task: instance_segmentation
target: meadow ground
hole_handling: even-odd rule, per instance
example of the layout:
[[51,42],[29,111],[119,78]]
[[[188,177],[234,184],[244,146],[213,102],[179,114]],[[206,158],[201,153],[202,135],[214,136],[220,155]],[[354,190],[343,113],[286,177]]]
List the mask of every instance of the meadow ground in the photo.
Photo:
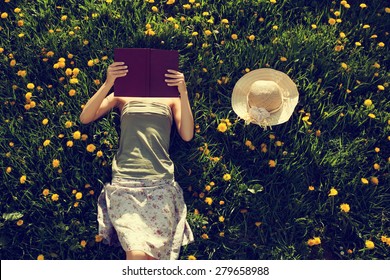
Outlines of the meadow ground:
[[[189,213],[188,218],[195,235],[195,242],[182,250],[180,259],[390,259],[390,183],[389,174],[390,148],[389,54],[390,4],[386,0],[364,1],[245,0],[227,1],[195,0],[178,1],[70,0],[1,0],[0,7],[0,165],[1,169],[0,224],[0,259],[124,259],[123,251],[103,245],[97,234],[96,202],[103,183],[110,180],[112,159],[116,151],[118,139],[118,112],[114,111],[93,124],[82,125],[79,120],[82,107],[105,79],[107,66],[113,61],[113,49],[117,47],[148,47],[180,50],[181,71],[185,74],[196,125],[194,140],[186,144],[174,133],[171,151],[176,167],[176,178],[183,189]],[[255,125],[245,125],[231,109],[231,95],[235,82],[247,72],[264,66],[286,72],[297,84],[300,96],[298,105],[289,121],[266,131]]]

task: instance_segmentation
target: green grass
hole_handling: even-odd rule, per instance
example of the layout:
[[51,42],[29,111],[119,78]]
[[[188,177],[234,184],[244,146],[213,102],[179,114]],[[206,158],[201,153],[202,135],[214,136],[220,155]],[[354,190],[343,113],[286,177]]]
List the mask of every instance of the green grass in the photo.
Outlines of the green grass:
[[[96,202],[103,183],[110,180],[112,159],[117,149],[119,120],[117,110],[91,125],[83,125],[78,121],[82,106],[99,87],[94,81],[104,82],[107,67],[113,60],[113,48],[118,47],[148,47],[180,50],[181,70],[185,73],[197,130],[194,140],[184,143],[177,134],[173,134],[171,153],[176,166],[176,178],[183,189],[189,213],[188,218],[195,235],[195,242],[182,250],[182,260],[194,255],[197,259],[389,259],[390,247],[382,236],[390,236],[390,194],[389,161],[390,152],[389,47],[390,14],[385,0],[367,1],[367,8],[359,7],[364,1],[349,1],[350,9],[337,1],[301,1],[277,0],[275,5],[266,0],[242,1],[220,1],[198,0],[190,4],[190,9],[182,8],[189,1],[176,1],[172,6],[158,0],[154,2],[114,0],[110,4],[105,1],[2,0],[0,24],[0,161],[1,172],[0,225],[0,259],[37,259],[40,254],[46,259],[124,259],[124,254],[120,248],[111,248],[94,240],[97,233]],[[247,71],[264,67],[270,67],[287,73],[297,84],[300,94],[299,103],[291,119],[286,123],[265,131],[256,125],[245,126],[232,110],[230,99],[235,82]],[[66,68],[80,68],[77,84],[71,84]],[[232,124],[223,134],[217,130],[218,124],[226,119]],[[308,247],[308,240],[319,236],[321,244]],[[52,68],[61,58],[65,58],[65,68]],[[351,205],[347,214],[339,209],[342,202]],[[151,36],[144,34],[148,23],[156,34]],[[86,135],[84,139],[73,139],[76,130]],[[368,249],[365,243],[368,239],[375,244],[375,249]],[[339,192],[336,196],[328,196],[332,186]],[[91,143],[97,148],[93,153],[85,150]],[[342,20],[333,25],[327,21],[331,18]],[[32,92],[31,102],[26,100],[26,92]],[[231,180],[223,180],[223,174],[231,174]],[[54,158],[60,161],[59,167],[53,167]],[[205,203],[206,196],[212,198],[212,205]],[[27,83],[34,83],[35,89],[27,89]],[[368,98],[372,101],[371,107],[363,104]],[[68,94],[71,88],[77,92],[73,97]],[[246,145],[247,140],[252,141],[253,150]],[[270,167],[269,160],[275,160],[276,167]],[[82,193],[82,199],[76,200],[76,192]],[[17,75],[22,69],[26,71],[26,76]],[[58,194],[59,200],[52,201],[53,194]],[[210,36],[205,35],[204,30],[213,31]],[[88,66],[89,60],[95,60],[94,66]],[[21,176],[26,176],[26,182],[20,183]],[[44,140],[51,140],[49,145],[43,146]],[[73,123],[71,127],[64,126],[69,121]]]

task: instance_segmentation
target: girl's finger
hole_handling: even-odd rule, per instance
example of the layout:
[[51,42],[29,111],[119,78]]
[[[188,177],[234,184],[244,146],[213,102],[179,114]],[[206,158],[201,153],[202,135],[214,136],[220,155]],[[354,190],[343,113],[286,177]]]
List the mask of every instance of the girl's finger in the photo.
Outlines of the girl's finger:
[[183,74],[181,72],[174,70],[170,69],[166,70],[170,73],[179,74]]
[[113,62],[110,66],[124,65],[126,63],[124,62]]
[[128,68],[129,67],[125,65],[123,66],[113,66],[109,67],[109,70],[113,71],[118,70],[123,70]]
[[180,83],[167,83],[168,86],[178,86],[182,84],[183,83],[178,82]]
[[165,82],[170,83],[178,83],[183,81],[183,79],[166,79]]
[[127,75],[127,72],[129,71],[124,71],[120,72],[112,73],[113,76]]
[[182,75],[174,74],[165,74],[165,77],[172,78],[177,78],[184,77]]

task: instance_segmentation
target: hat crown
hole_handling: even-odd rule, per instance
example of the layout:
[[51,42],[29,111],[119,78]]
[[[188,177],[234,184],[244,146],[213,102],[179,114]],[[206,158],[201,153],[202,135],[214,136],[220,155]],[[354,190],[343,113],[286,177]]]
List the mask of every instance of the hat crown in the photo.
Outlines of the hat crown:
[[263,108],[270,112],[279,110],[283,101],[281,89],[274,81],[260,80],[261,81],[256,81],[252,83],[248,96],[248,105],[251,107]]

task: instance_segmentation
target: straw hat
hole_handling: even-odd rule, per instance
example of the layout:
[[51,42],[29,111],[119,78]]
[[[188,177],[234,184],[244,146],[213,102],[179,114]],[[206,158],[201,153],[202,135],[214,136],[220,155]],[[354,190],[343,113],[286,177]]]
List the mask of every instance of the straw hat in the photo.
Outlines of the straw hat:
[[291,116],[298,102],[299,94],[296,85],[288,75],[282,72],[268,68],[261,68],[250,72],[246,74],[238,80],[233,90],[232,97],[232,107],[234,111],[240,118],[245,120],[246,124],[253,123],[265,128],[286,122]]

